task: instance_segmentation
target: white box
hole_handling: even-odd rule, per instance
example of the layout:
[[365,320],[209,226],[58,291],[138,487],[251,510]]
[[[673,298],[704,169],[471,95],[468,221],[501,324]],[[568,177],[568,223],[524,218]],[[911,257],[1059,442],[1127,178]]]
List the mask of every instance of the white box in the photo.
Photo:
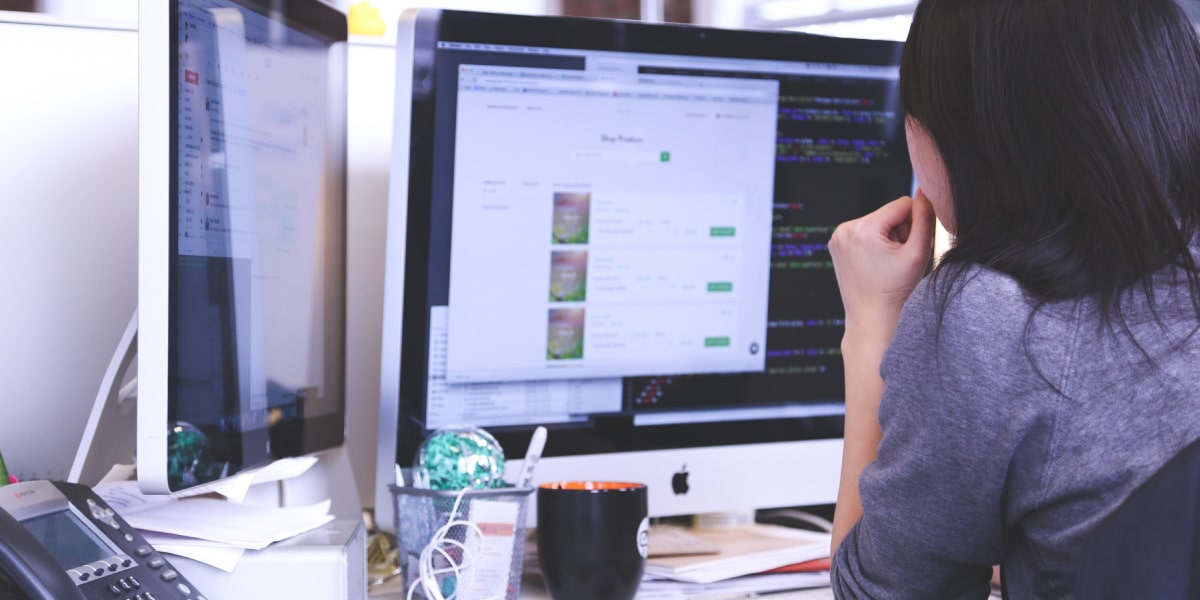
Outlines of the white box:
[[264,598],[287,598],[321,600],[365,600],[367,596],[366,531],[360,520],[339,519],[305,534],[274,544],[260,551],[246,551],[232,574],[183,557],[171,555],[167,559],[209,600],[260,600]]

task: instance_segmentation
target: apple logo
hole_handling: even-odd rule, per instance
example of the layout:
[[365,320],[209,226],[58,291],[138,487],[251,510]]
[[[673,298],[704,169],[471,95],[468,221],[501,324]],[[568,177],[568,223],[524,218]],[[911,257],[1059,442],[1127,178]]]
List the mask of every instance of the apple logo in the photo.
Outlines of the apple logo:
[[689,490],[687,465],[685,463],[680,471],[674,474],[671,481],[673,492],[677,495],[681,495],[686,494]]

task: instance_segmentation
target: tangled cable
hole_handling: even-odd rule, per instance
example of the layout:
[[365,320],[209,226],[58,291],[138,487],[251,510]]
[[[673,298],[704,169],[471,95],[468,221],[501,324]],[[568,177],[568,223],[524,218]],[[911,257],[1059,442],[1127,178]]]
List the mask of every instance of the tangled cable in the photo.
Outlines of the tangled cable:
[[[467,542],[473,534],[482,542],[483,534],[479,527],[469,520],[459,516],[459,509],[465,495],[469,488],[464,488],[459,493],[448,516],[447,522],[435,531],[429,542],[422,550],[418,559],[418,577],[408,584],[407,600],[412,600],[419,585],[428,600],[452,600],[458,597],[461,590],[472,590],[474,580],[476,555],[467,547]],[[454,589],[446,596],[437,577],[453,573],[455,582]],[[456,527],[464,527],[463,542],[450,537],[450,531]],[[503,596],[493,596],[485,598],[467,598],[463,600],[503,600]],[[447,566],[435,566],[435,560],[440,557]],[[461,555],[461,561],[454,557],[456,551]]]

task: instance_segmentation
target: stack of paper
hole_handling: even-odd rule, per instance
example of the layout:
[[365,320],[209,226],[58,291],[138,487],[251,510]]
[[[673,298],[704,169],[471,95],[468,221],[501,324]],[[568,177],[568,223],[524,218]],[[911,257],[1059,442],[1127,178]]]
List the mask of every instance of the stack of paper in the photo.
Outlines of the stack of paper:
[[[161,552],[184,556],[230,572],[246,550],[259,550],[271,544],[317,528],[333,520],[328,500],[309,506],[283,508],[254,506],[241,504],[251,483],[289,477],[301,464],[284,464],[268,475],[254,474],[220,483],[220,488],[193,489],[182,495],[142,495],[135,481],[108,482],[96,486],[95,491],[134,528],[139,530],[150,544]],[[194,497],[196,493],[222,492],[226,498]]]
[[794,573],[769,575],[750,575],[706,584],[648,579],[643,580],[636,595],[636,600],[729,600],[733,598],[755,598],[762,594],[822,587],[828,587],[830,583],[829,572]]
[[830,534],[770,525],[757,524],[743,527],[688,530],[689,534],[720,549],[716,554],[651,557],[647,562],[645,572],[647,578],[664,579],[701,584],[706,584],[763,572],[781,567],[828,556],[830,545]]

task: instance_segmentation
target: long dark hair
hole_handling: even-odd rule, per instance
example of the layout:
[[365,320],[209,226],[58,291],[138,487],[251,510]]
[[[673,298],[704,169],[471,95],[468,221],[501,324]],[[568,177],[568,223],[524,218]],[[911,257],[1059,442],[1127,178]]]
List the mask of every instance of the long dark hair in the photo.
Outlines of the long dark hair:
[[958,231],[955,245],[944,255],[938,275],[953,280],[970,265],[982,265],[1012,276],[1040,302],[1089,297],[1097,298],[1106,317],[1118,312],[1122,293],[1139,285],[1152,297],[1151,276],[1171,267],[1188,282],[1194,308],[1200,313],[1200,277],[1192,251],[1200,224],[1200,41],[1183,11],[1171,0],[923,0],[917,7],[901,62],[901,95],[909,116],[929,133],[945,161]]

